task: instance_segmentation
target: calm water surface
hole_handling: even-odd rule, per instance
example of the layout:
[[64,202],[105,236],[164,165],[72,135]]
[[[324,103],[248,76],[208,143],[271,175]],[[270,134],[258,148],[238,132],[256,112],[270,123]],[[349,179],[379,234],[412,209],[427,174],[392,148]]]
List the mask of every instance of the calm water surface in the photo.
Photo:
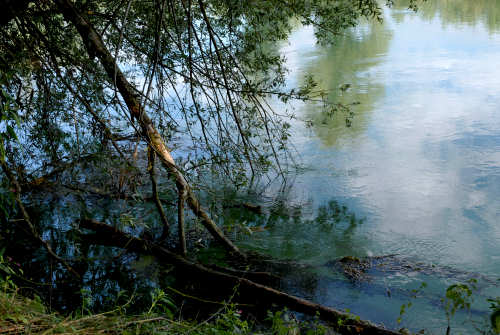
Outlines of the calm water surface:
[[[319,208],[333,199],[364,219],[364,223],[347,229],[339,227],[328,230],[311,223],[307,225],[279,224],[260,234],[255,234],[247,244],[270,251],[274,256],[297,259],[313,265],[319,275],[309,291],[301,293],[319,302],[341,308],[347,308],[363,317],[394,327],[425,328],[434,333],[445,333],[446,317],[440,301],[448,285],[473,277],[482,278],[471,317],[480,320],[488,309],[484,301],[487,296],[500,296],[500,287],[493,284],[500,276],[500,1],[458,1],[432,0],[415,14],[400,6],[386,11],[384,24],[367,24],[343,35],[333,47],[316,46],[313,29],[299,27],[282,49],[288,60],[290,71],[289,86],[301,84],[310,73],[319,83],[321,88],[329,91],[329,102],[361,103],[353,107],[352,127],[346,127],[346,115],[340,112],[331,117],[326,115],[317,103],[293,105],[300,119],[308,121],[314,125],[308,128],[301,123],[294,124],[294,139],[299,160],[307,171],[297,176],[289,194],[290,201],[303,209],[302,218],[313,218]],[[405,259],[424,263],[436,269],[435,273],[396,272],[375,278],[368,283],[352,283],[337,276],[322,264],[345,255],[365,256],[397,254]],[[411,300],[409,290],[419,287],[421,281],[428,284],[398,326],[396,322],[401,305]],[[470,333],[473,327],[470,322],[462,323],[470,317],[464,313],[454,318],[452,329]],[[338,89],[341,84],[351,84],[345,93]]]

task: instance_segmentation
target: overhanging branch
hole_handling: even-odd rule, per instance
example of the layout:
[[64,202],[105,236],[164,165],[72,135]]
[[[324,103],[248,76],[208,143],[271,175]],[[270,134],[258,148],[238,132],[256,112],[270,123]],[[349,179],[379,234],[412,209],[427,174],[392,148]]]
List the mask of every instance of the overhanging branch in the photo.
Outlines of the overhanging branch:
[[209,216],[207,212],[203,209],[183,175],[176,165],[162,137],[155,127],[151,119],[143,109],[141,105],[137,91],[133,85],[128,81],[104,43],[102,39],[91,24],[81,15],[69,0],[54,0],[58,8],[68,22],[71,22],[77,30],[84,43],[89,55],[96,55],[104,68],[110,79],[114,82],[130,113],[132,120],[137,120],[141,128],[143,137],[157,154],[160,160],[169,173],[174,177],[179,193],[184,194],[187,203],[195,215],[200,219],[202,223],[215,239],[233,253],[244,258],[245,256],[222,232]]

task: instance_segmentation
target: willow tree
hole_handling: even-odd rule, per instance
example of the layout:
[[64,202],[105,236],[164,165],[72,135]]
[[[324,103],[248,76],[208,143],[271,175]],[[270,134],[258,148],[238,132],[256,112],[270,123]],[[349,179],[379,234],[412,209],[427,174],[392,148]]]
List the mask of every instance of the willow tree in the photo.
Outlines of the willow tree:
[[[154,201],[163,230],[162,238],[168,237],[170,225],[163,202],[158,195],[162,186],[175,190],[180,251],[185,254],[184,219],[184,203],[217,241],[239,256],[245,256],[222,232],[199,201],[188,179],[207,171],[235,185],[242,185],[253,178],[271,172],[283,175],[289,167],[285,162],[293,157],[286,149],[289,136],[288,119],[295,116],[276,113],[267,103],[272,96],[286,102],[291,99],[310,100],[314,83],[288,90],[284,88],[286,71],[285,62],[276,45],[287,38],[296,22],[313,26],[319,43],[330,43],[345,29],[355,26],[361,18],[382,20],[382,9],[377,0],[248,0],[111,0],[107,1],[85,0],[73,2],[69,0],[19,1],[3,0],[0,18],[0,81],[2,108],[0,118],[0,158],[5,175],[5,190],[14,191],[15,207],[7,207],[3,200],[4,219],[17,210],[50,255],[74,271],[53,249],[23,207],[23,196],[37,186],[62,184],[60,176],[65,170],[76,165],[81,167],[63,185],[68,189],[76,189],[82,180],[91,187],[93,180],[82,165],[97,154],[149,176]],[[171,183],[158,183],[156,159],[170,177]],[[119,178],[115,196],[128,196],[121,186],[129,174]],[[138,148],[147,148],[148,154],[137,160]]]

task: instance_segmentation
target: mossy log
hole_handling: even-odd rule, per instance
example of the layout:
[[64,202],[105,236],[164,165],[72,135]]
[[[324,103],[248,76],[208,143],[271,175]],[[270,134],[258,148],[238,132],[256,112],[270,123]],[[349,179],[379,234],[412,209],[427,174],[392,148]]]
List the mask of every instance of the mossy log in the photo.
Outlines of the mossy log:
[[399,333],[384,328],[362,320],[357,320],[347,313],[300,298],[235,275],[211,269],[176,254],[153,242],[136,238],[103,223],[88,219],[82,219],[79,227],[94,231],[99,238],[93,242],[125,248],[131,251],[155,256],[158,260],[172,264],[180,271],[184,272],[191,278],[197,279],[204,285],[215,289],[219,288],[238,287],[239,292],[248,297],[252,297],[259,302],[260,306],[278,305],[302,313],[313,316],[317,315],[322,320],[329,323],[337,331],[342,334],[374,334],[395,335]]

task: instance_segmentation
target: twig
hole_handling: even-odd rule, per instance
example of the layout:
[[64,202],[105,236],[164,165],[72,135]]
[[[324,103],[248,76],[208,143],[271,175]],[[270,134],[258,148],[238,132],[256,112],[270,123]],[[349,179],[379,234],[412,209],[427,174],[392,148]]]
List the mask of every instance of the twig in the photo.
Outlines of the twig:
[[[223,301],[223,302],[218,301],[208,300],[190,295],[187,294],[175,289],[171,287],[167,287],[165,288],[169,290],[184,297],[198,301],[205,303],[221,305],[227,305],[227,302]],[[248,304],[234,303],[235,306],[256,306],[252,304]]]

